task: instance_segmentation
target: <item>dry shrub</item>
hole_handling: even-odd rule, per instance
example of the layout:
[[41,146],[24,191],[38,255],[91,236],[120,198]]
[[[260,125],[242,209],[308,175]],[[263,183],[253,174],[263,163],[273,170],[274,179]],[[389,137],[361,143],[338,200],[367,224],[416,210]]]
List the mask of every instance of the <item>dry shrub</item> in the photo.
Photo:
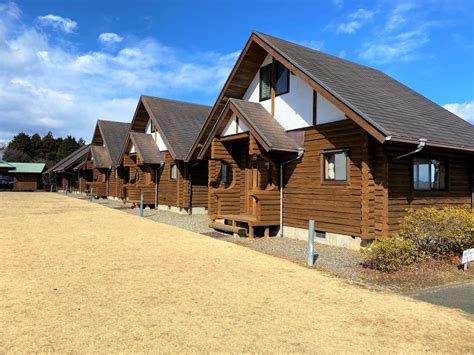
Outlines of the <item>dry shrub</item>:
[[442,209],[430,208],[425,208],[414,211],[410,210],[408,214],[401,223],[401,227],[398,236],[404,239],[411,240],[415,245],[420,255],[435,258],[451,254],[460,254],[465,249],[474,247],[474,235],[472,231],[474,228],[474,214],[467,210],[451,207],[447,207]]
[[464,209],[448,207],[442,209],[430,208],[425,208],[417,210],[410,210],[402,222],[400,231],[391,238],[383,238],[373,243],[371,247],[364,251],[364,266],[382,271],[395,271],[404,266],[429,258],[438,258],[453,254],[460,255],[464,249],[474,248],[474,214]]
[[363,250],[364,256],[364,261],[363,265],[366,267],[389,272],[398,270],[402,266],[410,265],[419,259],[417,249],[413,241],[396,237],[386,237],[379,240],[375,241],[369,249]]

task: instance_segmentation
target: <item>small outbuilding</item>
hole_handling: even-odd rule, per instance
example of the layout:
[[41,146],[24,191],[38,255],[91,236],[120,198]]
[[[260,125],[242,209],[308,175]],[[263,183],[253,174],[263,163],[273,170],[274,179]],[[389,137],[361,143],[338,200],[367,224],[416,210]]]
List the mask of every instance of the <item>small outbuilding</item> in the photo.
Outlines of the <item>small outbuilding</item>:
[[0,190],[25,191],[35,191],[43,188],[42,179],[42,174],[45,168],[45,163],[32,163],[8,162],[0,161]]

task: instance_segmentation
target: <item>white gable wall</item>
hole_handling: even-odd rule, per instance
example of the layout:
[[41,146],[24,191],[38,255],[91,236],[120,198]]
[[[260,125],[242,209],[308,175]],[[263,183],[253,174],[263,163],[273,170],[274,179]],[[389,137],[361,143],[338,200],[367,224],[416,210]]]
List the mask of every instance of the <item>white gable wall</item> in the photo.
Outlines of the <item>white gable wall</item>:
[[[275,98],[275,119],[287,130],[302,128],[312,125],[313,95],[313,89],[301,79],[290,73],[290,90],[287,94],[280,95]],[[320,95],[318,95],[317,104],[317,124],[321,124],[345,119],[345,114]],[[244,101],[259,102],[259,71],[252,81],[243,97]],[[271,98],[259,103],[271,114]],[[268,54],[261,66],[263,66],[272,62],[272,57]]]
[[233,114],[230,119],[221,136],[226,136],[234,134],[246,132],[249,130],[248,128],[243,122],[239,121],[239,124],[237,128],[237,123],[236,116],[237,115]]
[[166,146],[162,137],[159,132],[155,129],[155,132],[152,132],[152,123],[151,119],[150,119],[147,124],[145,133],[150,134],[152,135],[154,140],[160,151],[164,151],[168,150]]

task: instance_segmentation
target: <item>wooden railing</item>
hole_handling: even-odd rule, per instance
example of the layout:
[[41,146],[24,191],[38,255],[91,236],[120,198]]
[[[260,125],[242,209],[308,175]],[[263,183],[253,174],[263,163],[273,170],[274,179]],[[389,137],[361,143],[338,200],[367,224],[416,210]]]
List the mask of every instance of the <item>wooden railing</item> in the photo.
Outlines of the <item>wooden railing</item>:
[[242,221],[244,221],[250,217],[254,217],[254,225],[275,225],[279,224],[280,206],[280,195],[278,190],[255,190],[250,192],[250,196],[255,202],[255,214],[242,214],[240,208],[240,191],[222,189],[218,189],[211,192],[211,195],[216,197],[216,217],[221,218],[225,218],[225,216],[230,216],[237,220],[239,219],[235,216],[242,215]]

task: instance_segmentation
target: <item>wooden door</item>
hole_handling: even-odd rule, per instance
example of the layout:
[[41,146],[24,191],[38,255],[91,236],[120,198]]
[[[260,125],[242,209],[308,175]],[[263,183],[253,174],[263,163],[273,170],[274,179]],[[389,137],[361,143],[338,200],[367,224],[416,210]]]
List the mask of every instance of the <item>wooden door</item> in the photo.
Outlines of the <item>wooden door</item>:
[[251,192],[259,189],[259,179],[260,181],[259,174],[258,163],[249,159],[248,169],[247,167],[246,172],[246,177],[245,182],[246,186],[245,190],[246,198],[246,212],[247,214],[255,216],[257,212],[256,209],[256,201],[252,196]]

